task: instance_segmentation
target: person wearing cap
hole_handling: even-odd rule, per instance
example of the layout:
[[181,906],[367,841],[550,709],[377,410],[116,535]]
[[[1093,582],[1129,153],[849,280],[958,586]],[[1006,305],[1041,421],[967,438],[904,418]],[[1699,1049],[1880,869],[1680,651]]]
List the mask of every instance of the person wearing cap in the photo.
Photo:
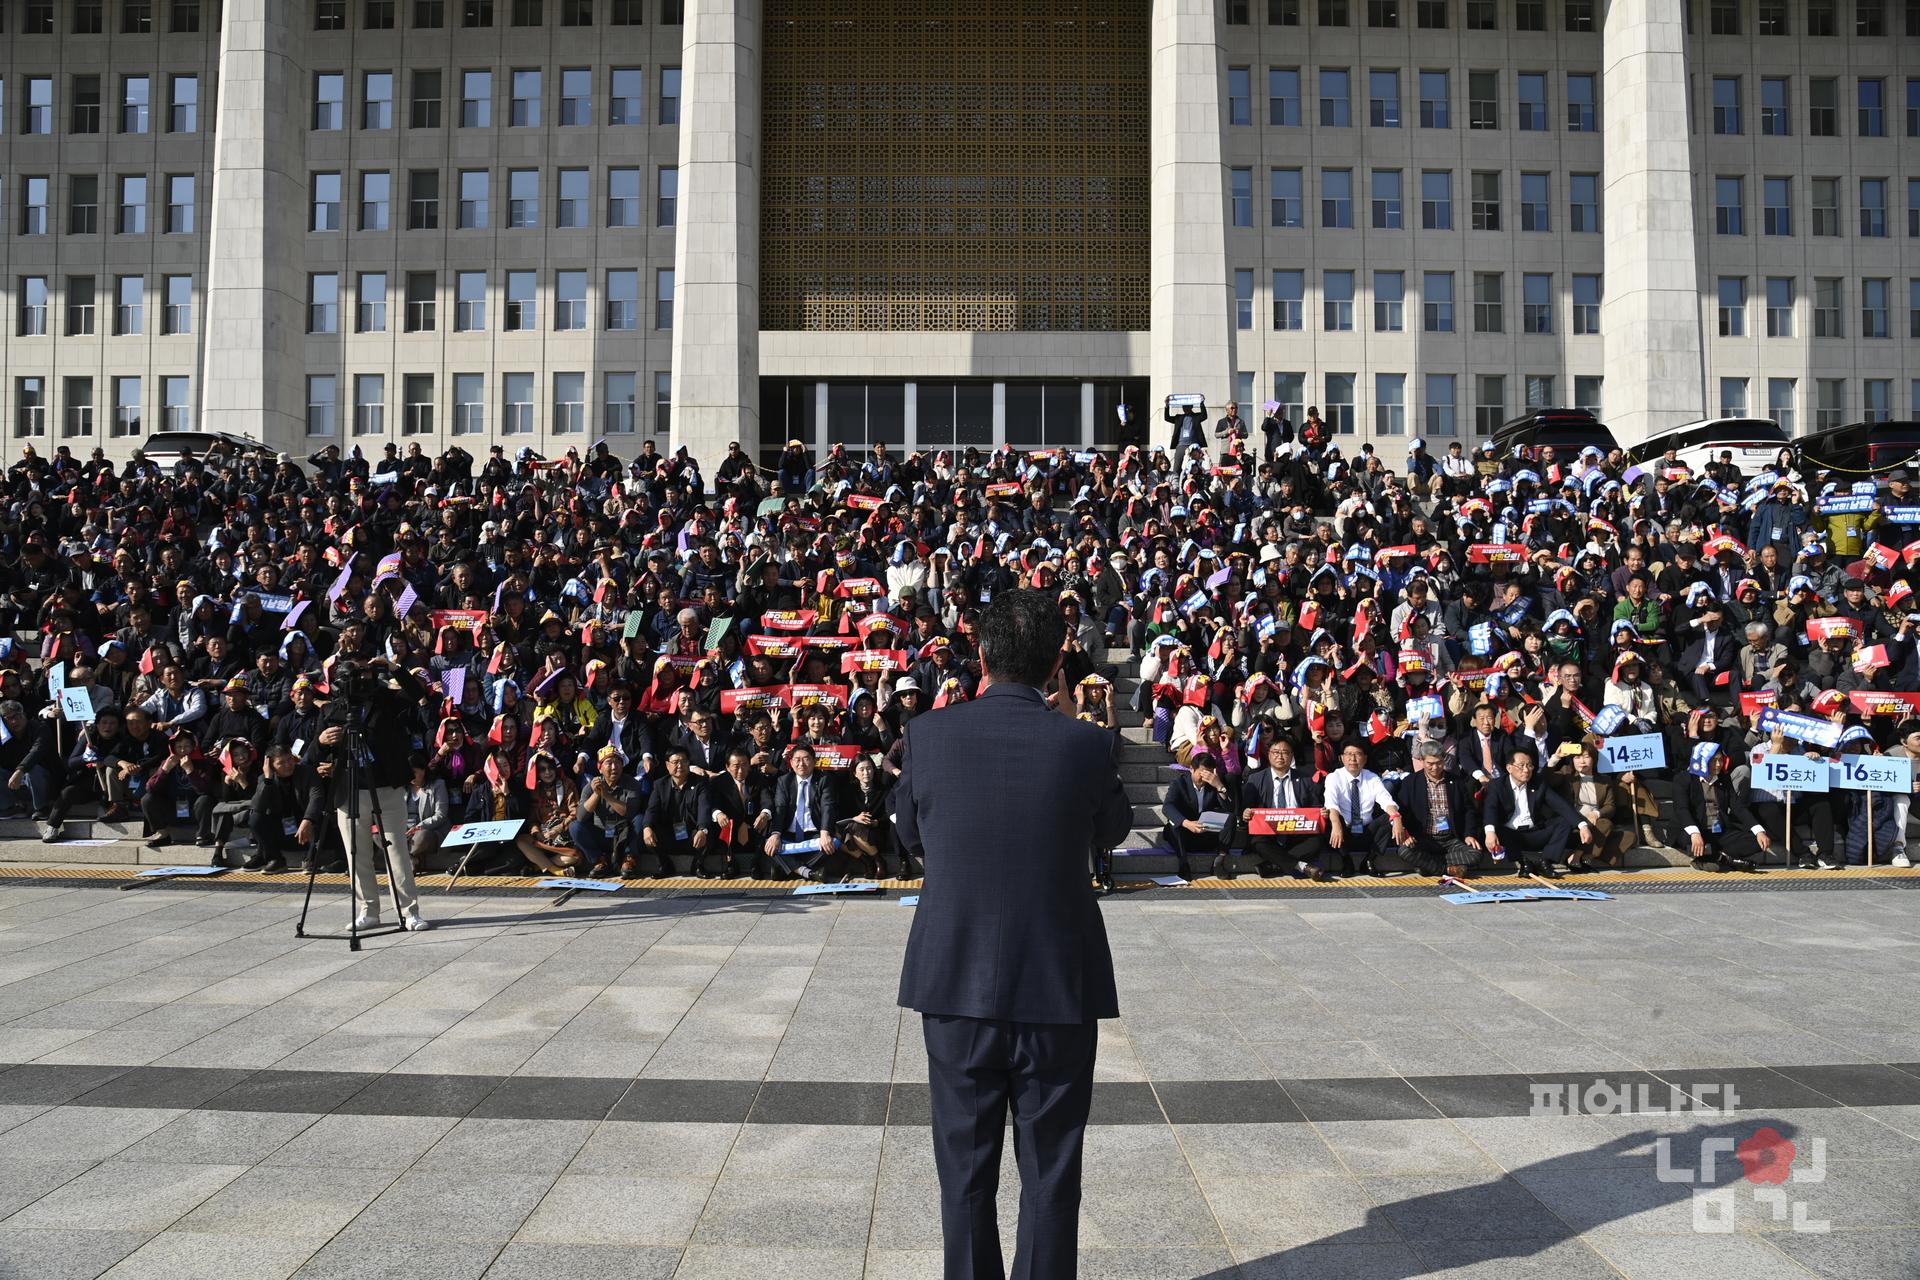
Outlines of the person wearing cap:
[[594,755],[594,768],[582,783],[577,811],[570,830],[571,846],[579,851],[586,866],[583,876],[594,879],[615,864],[627,869],[633,862],[630,838],[638,826],[644,822],[649,800],[628,776],[627,761],[621,747],[609,744],[600,747]]
[[1729,754],[1716,742],[1693,744],[1686,771],[1674,779],[1674,813],[1669,843],[1690,856],[1694,870],[1756,872],[1756,858],[1773,847],[1770,835],[1729,777]]

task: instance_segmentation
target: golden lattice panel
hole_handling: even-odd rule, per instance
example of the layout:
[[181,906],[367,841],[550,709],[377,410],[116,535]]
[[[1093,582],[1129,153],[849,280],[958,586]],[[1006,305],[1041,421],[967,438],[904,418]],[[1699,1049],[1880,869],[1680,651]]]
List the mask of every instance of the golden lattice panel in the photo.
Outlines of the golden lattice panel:
[[1143,330],[1149,327],[1149,0],[764,0],[760,324],[770,330]]

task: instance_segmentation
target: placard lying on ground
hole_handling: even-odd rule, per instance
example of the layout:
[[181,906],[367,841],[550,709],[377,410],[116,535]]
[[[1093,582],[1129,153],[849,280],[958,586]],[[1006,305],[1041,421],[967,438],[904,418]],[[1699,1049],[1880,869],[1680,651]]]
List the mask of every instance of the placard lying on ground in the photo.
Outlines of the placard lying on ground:
[[545,889],[579,890],[599,892],[615,892],[622,888],[623,882],[615,880],[601,880],[564,877],[552,877],[539,880],[537,887]]
[[1527,888],[1511,890],[1477,891],[1442,895],[1443,900],[1453,905],[1468,905],[1484,903],[1554,900],[1595,901],[1613,900],[1613,896],[1596,890]]
[[796,887],[793,891],[793,896],[835,895],[877,893],[881,891],[880,884],[857,882],[837,884],[809,884]]
[[161,877],[212,876],[226,872],[229,868],[222,866],[174,866],[146,868],[136,873],[138,878]]

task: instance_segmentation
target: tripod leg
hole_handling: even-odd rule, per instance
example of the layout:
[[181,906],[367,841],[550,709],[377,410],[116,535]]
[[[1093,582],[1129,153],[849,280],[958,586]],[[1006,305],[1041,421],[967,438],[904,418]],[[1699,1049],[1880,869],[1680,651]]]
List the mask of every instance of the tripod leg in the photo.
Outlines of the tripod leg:
[[304,928],[310,907],[318,871],[318,862],[310,855],[308,865],[307,882],[301,912],[295,928],[295,938],[305,938]]

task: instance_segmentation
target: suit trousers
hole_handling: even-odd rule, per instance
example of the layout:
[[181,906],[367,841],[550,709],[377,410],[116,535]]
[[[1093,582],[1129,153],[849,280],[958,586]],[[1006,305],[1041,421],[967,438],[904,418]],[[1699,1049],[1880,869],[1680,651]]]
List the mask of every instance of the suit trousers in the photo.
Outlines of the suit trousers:
[[1002,1147],[1010,1108],[1021,1188],[1012,1280],[1075,1280],[1084,1134],[1090,1108],[1097,1046],[1097,1023],[1047,1024],[925,1014],[922,1027],[929,1065],[933,1149],[939,1181],[945,1253],[944,1280],[1005,1280],[996,1205]]
[[[348,853],[356,915],[378,916],[383,914],[377,876],[390,862],[392,884],[402,917],[419,912],[410,847],[404,836],[407,817],[405,792],[399,788],[378,788],[377,795],[381,821],[390,838],[374,835],[371,830],[375,797],[363,789],[357,797],[358,819],[350,817],[350,794],[342,778],[337,774],[330,787],[329,798],[341,844]],[[386,839],[387,859],[383,859],[381,840]]]
[[1264,875],[1270,865],[1278,874],[1289,875],[1296,874],[1301,864],[1327,871],[1329,858],[1325,842],[1319,835],[1302,836],[1250,836],[1248,844],[1249,853],[1254,856]]
[[1565,821],[1557,818],[1544,823],[1524,828],[1498,827],[1498,836],[1503,849],[1518,863],[1545,863],[1549,865],[1563,860],[1572,829]]

